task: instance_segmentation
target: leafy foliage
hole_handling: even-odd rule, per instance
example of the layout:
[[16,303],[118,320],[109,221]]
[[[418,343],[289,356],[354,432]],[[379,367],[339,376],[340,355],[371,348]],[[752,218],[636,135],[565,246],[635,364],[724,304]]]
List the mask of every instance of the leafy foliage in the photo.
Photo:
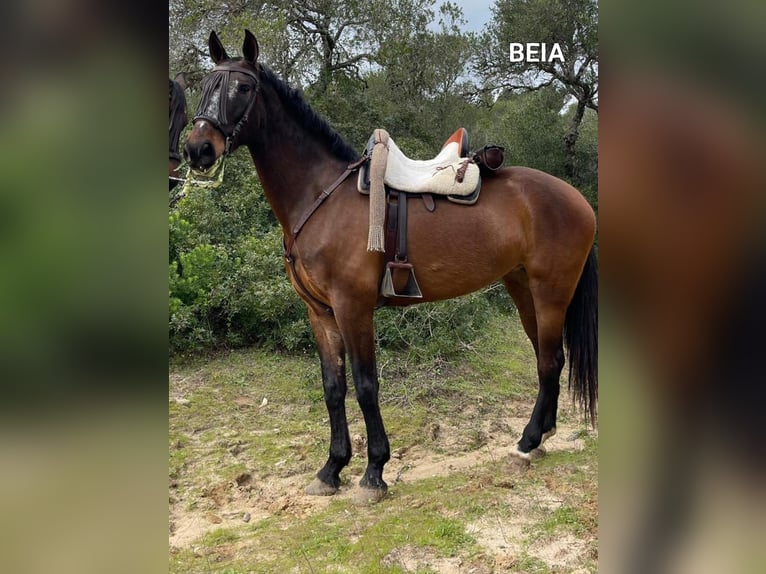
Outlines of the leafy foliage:
[[[479,54],[475,62],[476,70],[483,78],[484,93],[496,94],[500,91],[522,93],[553,87],[565,94],[568,100],[574,102],[573,113],[569,114],[569,125],[561,141],[565,150],[564,176],[579,184],[577,143],[586,108],[598,112],[598,0],[497,0],[493,10],[495,19],[481,40],[489,49]],[[520,61],[511,61],[509,51],[511,43],[545,44],[550,51],[556,43],[562,51],[563,59],[524,58]]]
[[379,310],[376,316],[376,332],[378,343],[382,347],[394,350],[407,351],[417,359],[431,359],[435,357],[447,356],[469,348],[471,343],[481,335],[493,313],[498,312],[498,308],[486,297],[484,291],[456,299],[402,308],[386,308]]
[[[244,0],[233,5],[205,0],[170,0],[170,70],[185,71],[190,79],[189,108],[194,111],[199,94],[194,86],[210,67],[205,48],[210,29],[216,29],[232,55],[238,53],[244,27],[257,33],[263,61],[293,86],[302,87],[312,108],[329,118],[334,128],[359,151],[375,128],[385,127],[409,156],[422,159],[434,155],[456,127],[466,126],[474,149],[491,142],[506,147],[506,164],[532,166],[572,182],[597,208],[597,112],[571,105],[572,89],[558,81],[525,93],[507,89],[489,101],[482,98],[483,89],[499,78],[494,68],[481,68],[480,56],[492,53],[484,40],[464,31],[466,23],[459,7],[448,2],[436,7],[434,0],[398,0],[375,3],[333,0],[301,2]],[[215,190],[194,190],[171,211],[169,221],[169,307],[171,352],[182,353],[255,344],[294,350],[311,347],[312,337],[304,306],[289,284],[282,263],[279,227],[263,195],[248,153],[242,149],[230,158],[223,186]],[[376,317],[377,341],[387,349],[407,349],[420,358],[456,353],[472,343],[491,314],[513,309],[502,287],[486,292],[447,302],[380,311]],[[554,20],[557,30],[572,34],[597,61],[594,1],[582,0],[583,11],[561,9]],[[486,32],[502,40],[512,22],[534,21],[534,9],[560,5],[558,0],[526,1],[523,14],[508,10],[520,2],[496,0],[495,21]]]
[[173,352],[195,351],[218,346],[240,346],[254,343],[291,349],[306,348],[310,342],[310,331],[304,308],[286,277],[282,264],[280,231],[263,196],[259,182],[252,175],[253,169],[245,153],[232,156],[223,186],[213,190],[194,189],[170,215],[169,228],[170,345]]

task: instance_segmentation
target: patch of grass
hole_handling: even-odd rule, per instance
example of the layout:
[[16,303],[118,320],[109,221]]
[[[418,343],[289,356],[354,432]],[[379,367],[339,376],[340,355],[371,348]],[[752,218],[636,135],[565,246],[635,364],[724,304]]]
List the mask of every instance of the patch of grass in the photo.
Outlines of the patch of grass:
[[234,481],[238,477],[242,475],[247,473],[248,469],[245,463],[241,462],[236,462],[238,463],[231,464],[224,467],[220,470],[220,474],[224,480],[229,481]]
[[203,539],[204,544],[209,547],[215,547],[219,545],[236,541],[240,538],[240,534],[231,529],[223,528],[219,528],[205,535]]
[[186,549],[181,550],[172,548],[169,563],[169,574],[185,574],[189,572],[194,572],[199,558],[192,550]]
[[169,448],[169,475],[171,479],[176,479],[187,462],[190,455],[189,451],[185,447],[184,440],[179,433],[172,432],[170,433]]
[[578,512],[575,508],[568,506],[562,506],[551,513],[540,523],[539,528],[548,535],[564,530],[576,533],[581,533],[583,529]]
[[476,540],[465,532],[465,526],[460,522],[454,519],[443,518],[435,523],[434,527],[433,534],[437,540],[442,541],[443,547],[450,551],[454,548],[457,548],[462,545],[473,544]]
[[466,347],[458,354],[451,355],[446,359],[439,356],[418,362],[403,355],[388,351],[379,352],[378,362],[383,381],[391,385],[396,394],[389,395],[383,387],[380,395],[385,399],[409,405],[420,401],[430,402],[444,398],[447,402],[446,406],[453,413],[456,401],[467,398],[475,398],[487,394],[490,399],[498,392],[506,395],[502,399],[507,400],[509,391],[514,394],[537,393],[536,363],[531,344],[515,316],[496,315],[489,320],[487,327],[475,343]]
[[477,344],[477,351],[466,355],[471,372],[485,381],[493,381],[505,395],[505,400],[510,395],[517,399],[526,400],[530,398],[534,401],[537,391],[536,359],[531,343],[521,327],[518,318],[499,315],[493,318],[485,334]]
[[512,564],[513,572],[528,574],[548,574],[552,571],[545,562],[535,557],[525,554]]
[[324,515],[324,521],[309,520],[302,528],[288,528],[288,532],[293,541],[291,553],[296,563],[305,558],[313,562],[331,564],[341,559],[346,559],[351,553],[351,545],[345,537],[344,525],[330,515]]
[[388,511],[377,517],[376,525],[366,528],[355,548],[355,563],[362,565],[362,571],[375,568],[393,550],[404,546],[428,548],[436,556],[449,557],[476,552],[475,541],[465,530],[465,526],[461,520],[443,517],[434,507],[408,508],[400,505],[396,513]]

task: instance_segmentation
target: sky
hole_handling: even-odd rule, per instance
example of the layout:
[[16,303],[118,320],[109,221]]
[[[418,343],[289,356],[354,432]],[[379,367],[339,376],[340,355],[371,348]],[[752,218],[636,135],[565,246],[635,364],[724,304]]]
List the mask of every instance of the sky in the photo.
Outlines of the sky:
[[[496,0],[451,0],[452,3],[458,5],[462,10],[467,23],[464,31],[481,32],[491,17],[491,8],[494,4]],[[437,8],[447,0],[436,0],[434,7]]]

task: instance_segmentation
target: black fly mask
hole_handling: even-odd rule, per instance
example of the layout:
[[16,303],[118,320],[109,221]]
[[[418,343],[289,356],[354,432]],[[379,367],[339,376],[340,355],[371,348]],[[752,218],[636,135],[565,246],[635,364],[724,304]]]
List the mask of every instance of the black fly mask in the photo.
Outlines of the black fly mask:
[[[209,122],[219,130],[226,138],[225,154],[229,154],[233,142],[248,120],[250,112],[256,100],[259,85],[257,73],[237,66],[230,66],[223,64],[215,68],[205,80],[202,86],[202,95],[193,122],[201,119]],[[250,76],[256,83],[254,89],[250,90],[247,102],[240,118],[229,117],[229,100],[230,76],[233,71]]]

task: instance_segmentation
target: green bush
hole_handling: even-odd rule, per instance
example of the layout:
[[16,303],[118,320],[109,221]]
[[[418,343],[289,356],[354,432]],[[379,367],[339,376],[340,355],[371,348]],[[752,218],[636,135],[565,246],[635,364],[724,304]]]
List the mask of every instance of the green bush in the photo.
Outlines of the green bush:
[[509,313],[512,308],[510,299],[502,288],[504,299],[497,298],[495,286],[482,291],[454,299],[402,308],[383,308],[376,313],[375,321],[377,342],[383,348],[404,351],[415,359],[422,360],[448,356],[469,348],[472,342],[479,337],[493,314],[500,313]]
[[255,343],[292,350],[309,347],[313,341],[305,306],[295,292],[287,277],[284,267],[281,243],[281,230],[276,226],[261,237],[245,236],[235,246],[235,256],[230,277],[220,287],[221,304],[228,321],[226,327],[229,344],[240,345]]
[[312,337],[304,306],[290,285],[284,270],[281,253],[281,232],[265,199],[249,158],[237,153],[227,162],[225,182],[217,189],[193,188],[171,213],[169,219],[169,322],[171,352],[195,352],[218,347],[236,347],[255,344],[292,350],[311,346]]
[[229,245],[200,244],[186,253],[181,252],[178,260],[170,263],[170,339],[172,351],[196,351],[219,346],[236,347],[255,343],[271,347],[278,347],[291,350],[308,347],[311,342],[311,334],[304,306],[295,293],[286,276],[282,263],[280,233],[277,227],[260,237],[246,236]]

